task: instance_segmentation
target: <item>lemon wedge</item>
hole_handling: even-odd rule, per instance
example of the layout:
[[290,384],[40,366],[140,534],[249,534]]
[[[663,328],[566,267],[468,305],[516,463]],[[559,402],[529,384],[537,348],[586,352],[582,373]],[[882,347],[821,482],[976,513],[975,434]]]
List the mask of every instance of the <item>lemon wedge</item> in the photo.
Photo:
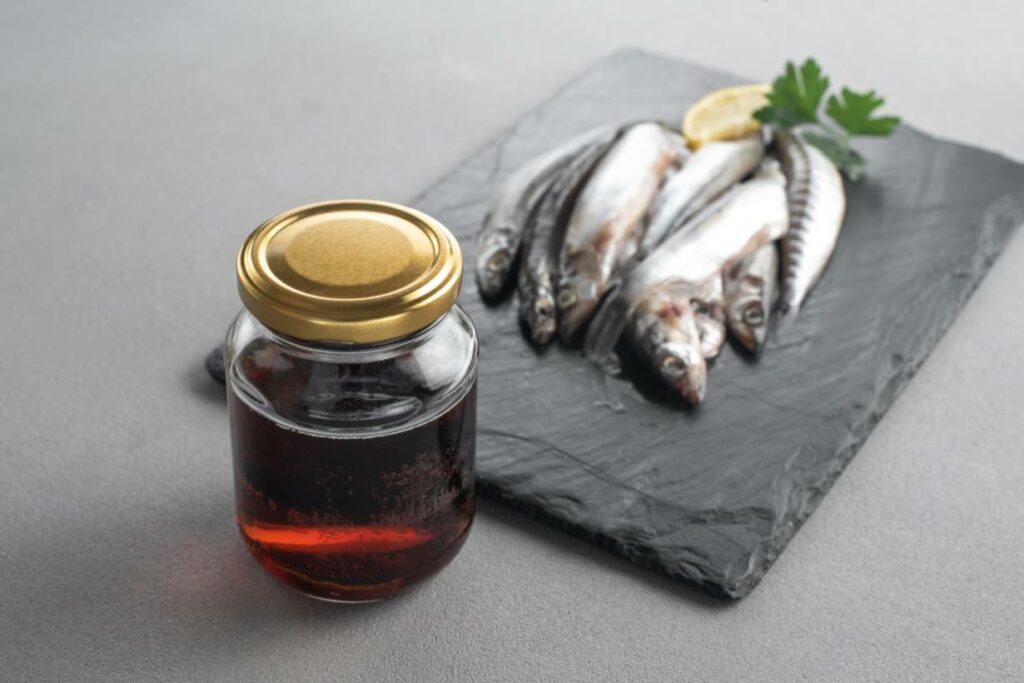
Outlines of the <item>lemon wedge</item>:
[[712,141],[736,139],[750,134],[760,129],[761,125],[753,116],[754,112],[767,104],[767,95],[771,88],[769,84],[748,84],[716,90],[701,99],[689,108],[682,123],[682,132],[689,146],[694,149]]

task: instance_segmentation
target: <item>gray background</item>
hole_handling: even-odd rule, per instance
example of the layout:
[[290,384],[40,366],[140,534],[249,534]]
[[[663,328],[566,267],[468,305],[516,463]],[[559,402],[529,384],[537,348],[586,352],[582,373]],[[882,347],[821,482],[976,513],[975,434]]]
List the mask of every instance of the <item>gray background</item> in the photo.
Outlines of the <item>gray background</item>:
[[486,502],[465,551],[443,575],[402,599],[373,606],[340,609],[282,590],[248,557],[233,526],[228,437],[221,395],[197,364],[237,309],[232,258],[245,235],[262,220],[292,205],[343,195],[407,200],[592,61],[621,46],[640,46],[764,80],[787,58],[814,54],[838,80],[887,93],[892,110],[927,131],[1024,157],[1024,56],[1018,42],[1024,7],[1015,2],[840,3],[737,1],[599,4],[594,2],[285,4],[239,3],[21,3],[0,5],[0,378],[0,676],[12,679],[524,679],[1020,679],[1024,674],[1024,476],[1020,338],[1024,330],[1024,239],[1015,239],[921,371],[757,590],[740,604],[718,604]]

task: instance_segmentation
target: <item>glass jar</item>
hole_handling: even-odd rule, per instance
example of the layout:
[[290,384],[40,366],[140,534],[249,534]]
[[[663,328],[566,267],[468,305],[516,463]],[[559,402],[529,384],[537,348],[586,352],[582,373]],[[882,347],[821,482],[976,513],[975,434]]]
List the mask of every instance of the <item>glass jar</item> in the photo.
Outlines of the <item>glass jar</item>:
[[238,526],[251,552],[275,578],[316,598],[359,603],[384,598],[439,571],[454,557],[466,539],[473,519],[477,357],[477,339],[470,318],[455,304],[462,276],[462,256],[454,237],[439,222],[411,209],[381,202],[341,201],[302,207],[273,218],[250,235],[238,257],[239,290],[245,307],[228,332],[225,359],[232,438]]

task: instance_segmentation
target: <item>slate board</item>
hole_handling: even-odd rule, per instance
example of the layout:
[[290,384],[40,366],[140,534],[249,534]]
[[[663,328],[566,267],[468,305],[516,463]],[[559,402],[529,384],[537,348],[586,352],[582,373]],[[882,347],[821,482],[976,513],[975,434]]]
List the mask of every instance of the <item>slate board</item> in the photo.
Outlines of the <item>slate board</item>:
[[712,368],[706,404],[688,411],[626,354],[624,377],[612,378],[584,363],[577,352],[554,347],[538,355],[520,337],[513,300],[493,308],[481,303],[472,275],[474,239],[494,187],[521,163],[590,126],[643,118],[677,121],[688,105],[712,89],[750,80],[631,49],[602,60],[410,203],[452,228],[466,251],[467,272],[461,302],[476,323],[480,338],[478,472],[480,491],[635,562],[720,597],[741,598],[751,591],[811,512],[942,335],[1016,227],[1024,221],[1024,167],[998,155],[934,138],[905,125],[890,139],[860,145],[869,160],[869,180],[848,188],[848,214],[835,256],[796,324],[772,340],[759,362],[751,362],[728,346]]

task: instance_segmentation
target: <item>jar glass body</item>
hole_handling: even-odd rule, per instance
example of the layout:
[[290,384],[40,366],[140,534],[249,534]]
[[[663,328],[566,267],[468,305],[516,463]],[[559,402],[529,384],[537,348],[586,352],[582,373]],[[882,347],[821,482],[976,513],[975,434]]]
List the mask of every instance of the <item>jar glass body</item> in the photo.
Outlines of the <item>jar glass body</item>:
[[252,554],[277,579],[312,596],[335,601],[358,602],[382,599],[437,572],[453,558],[467,537],[475,510],[474,490],[477,340],[470,318],[456,306],[430,326],[405,338],[374,345],[303,341],[274,333],[244,309],[229,330],[225,349],[225,365],[230,412],[238,526]]

